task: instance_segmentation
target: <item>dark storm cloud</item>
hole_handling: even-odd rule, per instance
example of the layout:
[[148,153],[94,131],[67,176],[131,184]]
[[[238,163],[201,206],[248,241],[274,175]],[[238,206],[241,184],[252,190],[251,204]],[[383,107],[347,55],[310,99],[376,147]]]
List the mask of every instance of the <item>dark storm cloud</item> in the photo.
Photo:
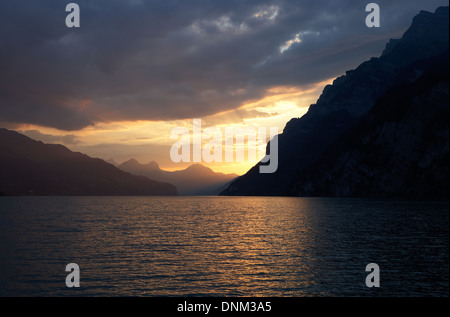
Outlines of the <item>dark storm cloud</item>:
[[276,86],[304,86],[337,76],[372,56],[379,55],[388,39],[399,36],[410,25],[412,17],[423,9],[433,11],[440,5],[447,5],[448,1],[434,0],[392,1],[377,1],[382,10],[382,28],[369,30],[365,25],[365,5],[371,1],[249,0],[183,0],[147,1],[141,0],[75,1],[81,7],[81,29],[70,29],[65,26],[65,1],[7,0],[0,3],[0,121],[15,123],[31,123],[66,130],[76,130],[95,123],[119,120],[166,120],[201,117],[236,108],[245,102],[263,97],[266,89]]

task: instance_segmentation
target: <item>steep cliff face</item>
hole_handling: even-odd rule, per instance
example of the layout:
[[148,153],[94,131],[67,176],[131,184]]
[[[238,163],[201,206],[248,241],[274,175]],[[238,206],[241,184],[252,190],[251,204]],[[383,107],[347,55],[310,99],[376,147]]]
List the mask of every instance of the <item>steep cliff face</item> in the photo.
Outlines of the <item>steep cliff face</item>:
[[420,61],[425,61],[448,50],[448,37],[449,11],[446,7],[438,9],[435,13],[423,12],[416,16],[411,26],[401,39],[392,41],[387,45],[386,49],[380,58],[374,58],[364,63],[357,68],[336,79],[332,85],[326,87],[316,104],[311,106],[307,114],[301,118],[291,120],[286,126],[283,133],[278,137],[279,147],[279,167],[277,172],[273,174],[259,174],[259,164],[253,168],[249,172],[232,183],[222,194],[227,195],[299,195],[299,179],[314,164],[321,159],[324,153],[341,135],[355,124],[372,109],[380,98],[391,88],[406,83],[410,83],[418,79],[423,74],[423,70],[415,64],[420,65]]
[[388,91],[377,103],[372,110],[334,142],[317,162],[300,175],[292,194],[301,196],[388,197],[426,199],[446,199],[449,194],[449,173],[448,169],[449,155],[449,78],[448,51],[438,58],[428,60],[428,64],[422,63],[413,69],[417,72],[421,68],[422,75],[415,81],[397,86]]
[[399,66],[404,66],[412,63],[418,59],[423,59],[440,54],[443,47],[448,46],[449,30],[449,7],[440,7],[433,13],[422,11],[414,18],[411,27],[405,33],[401,39],[396,40],[392,40],[387,44],[386,48],[381,57],[382,60]]

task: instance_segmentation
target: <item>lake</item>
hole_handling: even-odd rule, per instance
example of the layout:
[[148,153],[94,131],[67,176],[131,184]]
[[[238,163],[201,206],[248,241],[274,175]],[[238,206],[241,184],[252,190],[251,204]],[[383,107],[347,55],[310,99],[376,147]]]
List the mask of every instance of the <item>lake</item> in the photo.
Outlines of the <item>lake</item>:
[[[258,296],[271,297],[428,296],[449,296],[449,276],[448,203],[412,202],[362,199],[247,197],[0,197],[0,296]],[[77,263],[80,269],[80,288],[67,288],[65,282],[68,273],[65,269],[68,263]],[[370,262],[380,266],[380,288],[368,288],[365,281],[368,274],[365,269]]]

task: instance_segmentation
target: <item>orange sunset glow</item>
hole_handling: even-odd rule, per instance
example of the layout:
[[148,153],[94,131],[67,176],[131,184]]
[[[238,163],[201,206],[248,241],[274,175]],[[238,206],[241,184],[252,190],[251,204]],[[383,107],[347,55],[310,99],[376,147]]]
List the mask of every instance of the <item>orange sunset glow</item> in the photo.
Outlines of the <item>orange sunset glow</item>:
[[[167,314],[266,313],[284,317],[305,309],[303,298],[448,297],[449,136],[449,0],[312,1],[308,0],[84,0],[66,1],[2,0],[0,10],[0,297],[153,297],[147,311]],[[323,307],[312,302],[313,312]]]
[[[156,161],[162,169],[169,171],[181,170],[188,167],[192,163],[173,163],[170,158],[170,148],[175,141],[170,139],[170,133],[173,128],[180,126],[185,126],[191,128],[193,119],[162,121],[139,120],[131,121],[99,122],[94,125],[79,130],[67,132],[58,129],[29,124],[22,124],[18,126],[18,130],[31,137],[44,142],[63,144],[72,150],[81,152],[108,161],[112,160],[119,164],[130,159],[135,159],[142,163]],[[202,118],[203,128],[214,127],[221,129],[226,127],[259,128],[267,128],[276,127],[281,133],[286,123],[293,117],[300,117],[305,114],[310,104],[315,102],[325,86],[332,83],[332,79],[309,86],[305,89],[299,87],[274,87],[267,90],[266,94],[262,99],[250,102],[236,109],[218,113]],[[259,156],[257,161],[247,159],[243,162],[223,162],[201,163],[217,172],[228,174],[235,173],[241,176],[263,157]],[[92,100],[86,99],[80,102],[78,109],[82,110],[92,105]],[[258,150],[265,151],[266,144],[258,144]],[[256,145],[246,144],[246,151]]]

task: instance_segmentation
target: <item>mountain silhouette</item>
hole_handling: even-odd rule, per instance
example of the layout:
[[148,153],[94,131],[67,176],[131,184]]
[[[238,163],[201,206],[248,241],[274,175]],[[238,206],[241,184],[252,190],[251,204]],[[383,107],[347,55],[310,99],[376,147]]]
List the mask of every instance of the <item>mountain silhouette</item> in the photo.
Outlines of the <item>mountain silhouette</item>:
[[[431,184],[439,174],[445,179],[437,184],[448,187],[448,169],[441,164],[447,154],[448,165],[448,115],[436,122],[428,118],[443,115],[448,107],[448,83],[442,73],[436,74],[440,64],[445,72],[443,56],[448,59],[449,35],[449,7],[440,7],[433,13],[422,11],[414,19],[412,24],[401,39],[390,41],[380,58],[373,58],[335,80],[332,85],[326,87],[315,105],[311,105],[307,114],[301,118],[292,119],[278,137],[279,147],[279,168],[275,174],[260,174],[258,164],[223,191],[221,195],[314,196],[335,196],[414,197],[418,192],[427,197],[424,188],[436,188]],[[398,113],[396,124],[405,127],[395,131],[403,133],[401,137],[392,132],[391,137],[398,138],[398,142],[393,142],[384,135],[374,141],[376,132],[392,123],[393,113]],[[406,157],[413,158],[407,160],[408,171],[400,172],[392,169],[401,167],[401,163],[393,164],[391,170],[388,164]],[[447,134],[438,142],[434,142],[436,148],[422,144],[435,141],[434,137],[447,128]],[[367,168],[368,178],[361,178],[356,169]],[[361,163],[372,158],[370,168]],[[386,176],[376,181],[373,173]],[[425,129],[420,133],[413,132],[420,128]],[[387,183],[395,180],[395,186]],[[364,183],[364,189],[359,186],[360,182]],[[377,154],[371,156],[374,150],[378,150]],[[422,101],[418,104],[416,98]]]
[[[439,57],[428,60],[429,64],[424,72],[417,80],[394,87],[379,100],[373,109],[333,143],[316,163],[299,175],[292,193],[299,196],[390,197],[424,199],[448,199],[449,191],[449,173],[448,169],[449,155],[449,68],[448,51]],[[416,71],[424,67],[427,63],[423,63],[414,69]]]
[[142,176],[138,176],[127,173],[100,159],[95,159],[83,154],[73,152],[61,145],[47,144],[33,140],[19,133],[5,129],[0,129],[0,194],[5,195],[31,195],[46,196],[50,195],[59,196],[110,196],[163,195],[177,195],[176,187],[168,183],[154,181]]
[[121,169],[132,174],[145,176],[152,179],[165,182],[168,182],[176,186],[180,195],[216,195],[223,191],[231,181],[239,176],[235,174],[230,174],[216,173],[211,169],[200,164],[194,164],[184,170],[171,172],[162,170],[156,162],[151,162],[147,164],[141,164],[134,159],[132,159],[117,166]]

